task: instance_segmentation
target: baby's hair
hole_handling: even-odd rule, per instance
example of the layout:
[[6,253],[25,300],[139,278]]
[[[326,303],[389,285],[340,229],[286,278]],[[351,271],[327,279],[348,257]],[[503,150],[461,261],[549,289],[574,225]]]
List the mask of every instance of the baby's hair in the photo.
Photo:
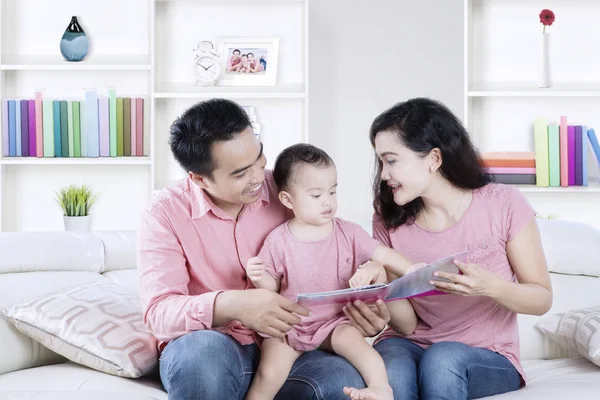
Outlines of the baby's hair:
[[291,146],[283,150],[276,159],[273,171],[273,176],[279,191],[287,190],[295,169],[298,164],[303,163],[318,167],[328,167],[334,164],[332,158],[324,151],[312,145],[303,143],[299,143]]

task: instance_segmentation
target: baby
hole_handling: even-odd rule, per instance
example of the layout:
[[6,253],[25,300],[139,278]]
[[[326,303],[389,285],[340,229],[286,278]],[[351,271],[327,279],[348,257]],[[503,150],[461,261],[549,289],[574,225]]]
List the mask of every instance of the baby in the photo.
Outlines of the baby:
[[[273,230],[267,237],[259,254],[247,262],[246,273],[256,287],[276,291],[295,302],[297,293],[329,291],[375,283],[383,283],[404,273],[412,264],[409,260],[372,238],[358,225],[335,217],[337,202],[336,198],[337,174],[333,161],[324,151],[307,144],[298,144],[285,149],[276,160],[273,175],[279,190],[279,200],[294,213],[294,217]],[[284,339],[267,338],[263,341],[260,362],[246,399],[273,399],[287,378],[294,362],[304,352],[319,348],[335,353],[347,359],[361,374],[367,385],[366,389],[344,388],[344,393],[353,399],[373,399],[392,400],[393,396],[383,361],[343,313],[340,305],[324,305],[311,308],[311,315],[290,330]],[[389,324],[400,332],[411,334],[416,327],[417,318],[411,305],[406,299],[387,303],[392,319]]]

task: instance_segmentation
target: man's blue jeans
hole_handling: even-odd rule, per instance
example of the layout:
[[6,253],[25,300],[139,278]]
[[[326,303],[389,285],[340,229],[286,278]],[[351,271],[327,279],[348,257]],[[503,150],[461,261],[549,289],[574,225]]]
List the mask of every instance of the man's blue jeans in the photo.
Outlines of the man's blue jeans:
[[395,399],[411,400],[415,399],[431,400],[446,399],[450,400],[473,399],[509,392],[519,389],[521,380],[520,374],[508,359],[501,355],[486,349],[473,347],[457,342],[441,342],[424,349],[409,340],[401,338],[389,338],[374,346],[384,360],[388,374],[389,381],[393,389]]
[[[167,391],[170,400],[198,400],[202,399],[219,400],[228,400],[243,399],[249,387],[260,357],[260,353],[257,344],[242,346],[228,335],[209,330],[191,332],[169,343],[163,351],[160,361],[160,374],[163,385]],[[296,361],[288,379],[276,398],[293,400],[300,399],[337,399],[349,399],[343,393],[343,386],[365,387],[364,381],[356,369],[347,361],[341,357],[322,351],[316,350],[304,354]]]

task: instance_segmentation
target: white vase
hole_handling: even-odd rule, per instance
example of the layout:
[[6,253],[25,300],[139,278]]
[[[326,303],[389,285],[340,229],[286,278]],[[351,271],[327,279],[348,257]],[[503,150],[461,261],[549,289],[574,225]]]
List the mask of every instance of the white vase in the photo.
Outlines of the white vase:
[[538,71],[538,86],[541,88],[547,88],[552,86],[551,72],[550,61],[550,33],[541,33],[540,49]]
[[65,229],[66,231],[79,232],[89,232],[90,226],[90,215],[86,216],[81,216],[77,217],[63,216]]

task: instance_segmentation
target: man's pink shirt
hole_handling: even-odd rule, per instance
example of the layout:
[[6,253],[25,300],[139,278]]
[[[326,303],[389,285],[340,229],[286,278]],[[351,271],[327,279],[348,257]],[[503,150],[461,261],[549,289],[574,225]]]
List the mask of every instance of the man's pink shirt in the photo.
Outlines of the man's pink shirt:
[[[474,191],[472,201],[462,218],[453,226],[440,232],[430,232],[416,224],[405,224],[394,230],[387,230],[378,219],[374,217],[373,230],[374,237],[401,253],[414,262],[430,262],[465,250],[469,250],[469,261],[480,265],[508,281],[516,282],[516,276],[509,262],[506,251],[507,243],[519,233],[522,228],[534,218],[535,212],[521,192],[515,187],[498,184],[490,184]],[[503,355],[511,361],[524,379],[525,375],[521,365],[517,315],[488,297],[465,297],[458,295],[441,295],[437,296],[415,298],[410,300],[419,318],[418,326],[413,334],[407,337],[424,347],[438,342],[457,341],[472,346],[485,348]],[[400,335],[388,328],[377,340]]]
[[249,258],[257,255],[268,233],[287,219],[288,213],[277,197],[277,191],[271,172],[267,171],[260,199],[254,203],[245,206],[236,220],[215,205],[207,194],[189,179],[184,179],[157,194],[148,208],[143,211],[138,232],[138,257],[139,291],[143,309],[145,323],[156,338],[165,343],[192,331],[208,329],[214,329],[230,335],[241,344],[254,343],[253,332],[236,320],[222,327],[213,327],[213,310],[216,297],[224,290],[243,290],[250,287],[245,272],[245,266]]

